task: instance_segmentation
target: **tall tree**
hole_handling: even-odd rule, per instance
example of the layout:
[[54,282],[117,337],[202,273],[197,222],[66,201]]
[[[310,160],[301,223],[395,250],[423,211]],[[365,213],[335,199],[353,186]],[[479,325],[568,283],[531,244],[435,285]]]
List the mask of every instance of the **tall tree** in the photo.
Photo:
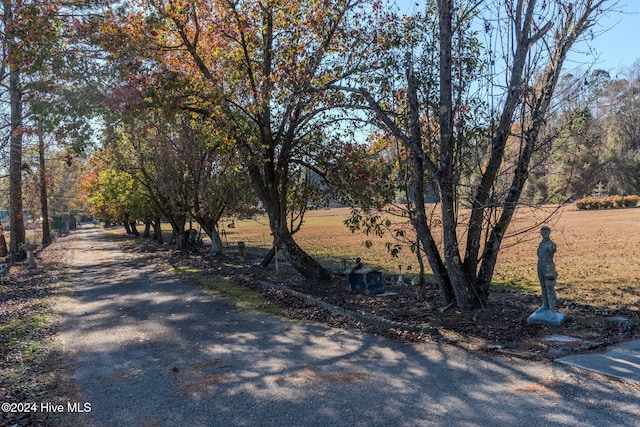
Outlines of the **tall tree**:
[[571,74],[563,76],[558,87],[559,114],[546,124],[557,129],[553,142],[549,144],[543,155],[534,158],[537,166],[533,171],[534,179],[526,189],[526,197],[535,199],[548,200],[557,203],[590,195],[601,183],[610,195],[639,194],[640,151],[638,147],[638,101],[639,95],[637,71],[640,67],[636,63],[627,75],[622,74],[613,81],[604,70],[596,70],[587,75]]
[[640,61],[636,61],[630,70],[628,78],[623,78],[613,82],[606,87],[603,99],[605,106],[597,113],[601,114],[600,120],[604,125],[607,134],[606,153],[601,160],[605,167],[600,180],[606,184],[611,194],[640,194]]
[[52,241],[52,236],[50,228],[50,221],[48,203],[48,193],[47,189],[48,185],[45,152],[45,145],[43,133],[38,133],[38,155],[39,165],[38,169],[40,189],[40,203],[42,222],[42,237],[41,241],[42,245],[49,245]]
[[554,96],[557,107],[551,114],[545,125],[547,131],[554,136],[547,145],[533,154],[530,176],[522,197],[524,203],[563,203],[569,200],[589,194],[597,177],[598,171],[602,166],[600,159],[600,153],[606,150],[604,142],[605,136],[601,122],[593,113],[598,111],[604,89],[610,80],[609,74],[605,71],[597,69],[589,73],[574,72],[563,75],[559,81]]
[[[391,38],[387,46],[398,46],[397,40],[410,40],[414,45],[405,45],[405,85],[398,91],[398,79],[393,80],[395,100],[375,87],[363,85],[357,88],[382,126],[406,146],[411,155],[415,209],[412,219],[419,240],[441,289],[444,304],[454,303],[464,310],[485,306],[489,295],[489,288],[502,241],[516,209],[530,170],[532,154],[546,144],[543,126],[551,108],[552,97],[568,51],[606,9],[604,0],[587,0],[579,2],[521,0],[495,4],[496,10],[478,10],[482,2],[470,5],[452,0],[429,1],[424,21],[413,26],[413,30],[426,29],[426,45],[419,37]],[[440,203],[442,245],[438,246],[424,201],[424,182],[427,175],[436,182]],[[486,33],[487,45],[482,51],[477,34],[471,32],[473,19],[478,19]],[[436,40],[428,37],[430,30],[437,36]],[[393,51],[396,58],[403,45]]]
[[59,3],[41,0],[2,0],[2,19],[4,46],[3,65],[6,69],[2,76],[8,76],[10,115],[10,140],[9,161],[11,244],[11,251],[16,253],[25,239],[25,231],[23,213],[23,193],[22,174],[24,169],[23,158],[23,135],[29,132],[28,115],[29,111],[27,101],[32,92],[31,84],[36,73],[41,73],[55,60],[54,47],[59,39],[59,24],[58,17]]
[[130,174],[115,169],[101,158],[93,158],[91,169],[82,175],[82,179],[75,184],[81,195],[81,200],[85,203],[89,213],[102,220],[106,223],[124,222],[128,224],[129,218],[133,215],[139,215],[144,205],[148,206],[150,202],[144,193],[141,185]]
[[14,10],[16,6],[12,0],[3,0],[3,20],[6,43],[5,57],[8,64],[9,88],[10,120],[10,147],[9,176],[10,186],[9,193],[10,207],[9,211],[11,228],[10,235],[10,249],[12,253],[17,253],[21,244],[25,242],[25,228],[23,214],[22,191],[22,148],[23,94],[21,76],[22,65],[20,59],[20,35],[18,31],[18,19]]
[[254,191],[267,212],[275,246],[282,250],[293,266],[303,275],[310,278],[328,278],[328,272],[296,243],[292,235],[300,224],[301,217],[294,212],[288,198],[299,166],[313,164],[320,144],[316,138],[323,135],[318,131],[336,118],[329,113],[344,102],[340,99],[329,99],[326,92],[317,90],[323,83],[339,80],[353,71],[357,65],[355,61],[362,50],[362,25],[367,19],[362,0],[309,0],[298,2],[249,0],[236,2],[171,0],[162,2],[151,0],[134,2],[145,11],[132,9],[127,21],[119,27],[117,22],[123,22],[122,15],[114,14],[107,28],[140,29],[148,36],[143,38],[139,33],[128,39],[127,47],[137,43],[145,46],[144,53],[155,60],[160,71],[193,77],[197,91],[183,94],[181,107],[209,115],[211,106],[223,109],[234,122],[229,133],[244,157]]

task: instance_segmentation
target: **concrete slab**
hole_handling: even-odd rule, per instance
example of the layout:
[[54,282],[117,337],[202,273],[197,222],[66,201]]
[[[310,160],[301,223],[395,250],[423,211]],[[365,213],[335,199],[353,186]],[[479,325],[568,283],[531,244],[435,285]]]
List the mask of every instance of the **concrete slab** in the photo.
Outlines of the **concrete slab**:
[[554,360],[556,362],[574,366],[618,379],[632,382],[640,384],[640,340],[635,340],[619,345],[604,353],[596,354],[585,354],[563,357]]
[[538,324],[547,325],[558,326],[563,324],[567,318],[566,314],[558,312],[541,307],[529,316],[527,320],[527,324]]

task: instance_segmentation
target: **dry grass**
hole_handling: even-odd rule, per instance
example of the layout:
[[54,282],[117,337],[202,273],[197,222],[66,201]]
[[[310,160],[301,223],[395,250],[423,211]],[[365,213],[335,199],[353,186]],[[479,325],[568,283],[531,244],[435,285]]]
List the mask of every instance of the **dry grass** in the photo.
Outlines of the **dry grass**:
[[[560,276],[558,282],[559,296],[570,300],[576,299],[594,306],[614,308],[618,301],[627,305],[640,302],[640,209],[616,209],[592,211],[578,211],[571,205],[559,210],[557,215],[545,223],[552,228],[551,238],[557,245],[556,264]],[[417,261],[406,245],[398,258],[394,258],[386,251],[384,243],[394,239],[389,235],[379,238],[358,233],[352,234],[343,223],[349,214],[349,208],[310,211],[301,230],[295,237],[300,245],[324,264],[333,268],[342,268],[345,264],[351,266],[355,257],[361,257],[366,264],[383,266],[388,272],[397,274],[399,265],[403,265],[403,274],[409,264],[416,271]],[[538,292],[538,285],[536,271],[536,249],[540,239],[539,231],[540,222],[557,207],[551,206],[541,210],[521,209],[515,217],[503,246],[494,277],[496,288],[528,292]],[[235,220],[235,228],[225,228],[226,239],[230,246],[235,246],[238,241],[245,241],[248,247],[267,249],[272,241],[265,216],[248,220]],[[369,248],[365,247],[365,240],[371,240],[374,244]],[[527,229],[531,231],[518,233]]]
[[[368,236],[360,232],[351,233],[344,224],[344,220],[349,216],[350,210],[346,208],[312,211],[307,214],[304,225],[295,236],[296,241],[307,251],[327,266],[331,268],[342,268],[346,265],[351,266],[356,257],[361,257],[367,264],[380,266],[394,273],[398,271],[398,265],[406,266],[411,265],[416,269],[417,263],[415,255],[411,253],[408,247],[403,250],[398,258],[391,257],[385,248],[385,242],[395,241],[388,235],[381,239],[374,236]],[[244,241],[248,247],[255,247],[266,249],[270,247],[272,240],[266,217],[260,216],[250,220],[234,221],[235,228],[225,228],[226,238],[230,246],[234,247],[237,241]],[[367,248],[364,243],[369,240],[373,243],[371,247]]]
[[[579,211],[567,208],[561,214],[553,225],[551,238],[556,242],[558,250],[555,259],[560,275],[559,284],[571,285],[577,282],[593,286],[608,284],[619,284],[636,285],[640,284],[640,209],[617,209],[593,211]],[[500,271],[503,276],[508,276],[507,271],[522,270],[526,265],[530,265],[530,277],[534,280],[535,252],[539,239],[536,234],[536,239],[520,243],[505,250],[500,259]]]

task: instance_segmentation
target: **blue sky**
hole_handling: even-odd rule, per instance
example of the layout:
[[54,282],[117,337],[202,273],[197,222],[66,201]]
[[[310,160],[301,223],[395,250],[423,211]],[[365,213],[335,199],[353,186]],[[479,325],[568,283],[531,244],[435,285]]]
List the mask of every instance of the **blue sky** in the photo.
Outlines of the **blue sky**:
[[[606,18],[600,20],[593,28],[596,38],[590,43],[592,51],[597,55],[580,53],[589,51],[585,45],[576,45],[574,51],[565,64],[565,70],[576,68],[588,68],[595,60],[594,69],[603,69],[610,72],[611,77],[614,78],[618,72],[623,72],[624,68],[629,67],[640,57],[640,0],[611,0],[609,4],[618,4],[615,8],[618,12],[610,12]],[[395,0],[400,10],[409,12],[415,8],[417,4],[423,4],[422,0]]]
[[[620,1],[618,8],[622,13],[610,12],[606,18],[599,21],[594,27],[595,32],[601,32],[591,44],[598,55],[598,59],[594,67],[609,71],[612,77],[625,68],[631,66],[640,56],[640,3],[636,0]],[[573,54],[577,59],[582,58],[589,60],[588,56]],[[577,50],[581,50],[580,45]]]

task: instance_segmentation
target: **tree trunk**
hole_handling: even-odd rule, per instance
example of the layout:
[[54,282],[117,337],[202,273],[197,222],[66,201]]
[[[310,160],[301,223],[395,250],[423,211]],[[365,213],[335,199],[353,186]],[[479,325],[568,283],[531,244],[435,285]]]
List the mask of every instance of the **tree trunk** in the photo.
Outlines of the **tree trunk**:
[[131,233],[132,234],[136,237],[139,237],[140,235],[139,231],[137,230],[137,226],[136,221],[130,221],[130,225]]
[[454,172],[454,154],[455,146],[454,123],[454,109],[452,77],[452,46],[453,34],[452,21],[454,10],[454,0],[442,0],[439,4],[439,45],[440,49],[439,66],[439,94],[440,104],[439,113],[440,135],[439,174],[437,178],[440,191],[442,217],[444,262],[449,279],[451,283],[457,306],[461,309],[468,310],[482,305],[473,289],[474,283],[464,272],[458,243],[457,228],[457,196],[456,192],[457,184]]
[[[25,242],[25,228],[23,214],[22,187],[22,127],[23,113],[20,69],[14,58],[15,41],[7,40],[7,55],[9,59],[9,76],[10,110],[11,119],[10,132],[9,198],[10,206],[10,248],[12,253],[18,253],[20,245]],[[12,3],[5,0],[5,28],[13,26]]]
[[219,256],[222,252],[223,246],[221,238],[217,228],[217,225],[224,211],[224,207],[217,211],[213,216],[206,216],[194,215],[194,217],[202,229],[211,239],[211,249],[210,256]]
[[262,260],[260,264],[261,267],[264,268],[268,267],[273,261],[275,257],[276,253],[276,246],[275,242],[274,242],[269,250],[265,255]]
[[301,248],[294,239],[286,226],[271,227],[277,247],[282,250],[285,257],[294,268],[304,277],[308,279],[313,279],[328,280],[331,276],[329,272],[319,263]]
[[223,245],[222,242],[220,235],[217,229],[217,228],[214,227],[211,231],[209,235],[209,236],[211,240],[211,249],[210,256],[217,256],[221,254]]
[[150,232],[152,224],[152,221],[148,219],[144,221],[144,223],[145,227],[142,236],[144,238],[150,238],[151,234]]
[[170,222],[172,226],[172,240],[176,245],[176,249],[183,251],[187,249],[187,238],[185,230],[186,221],[186,217],[183,218],[173,219]]
[[181,231],[177,230],[174,234],[174,241],[176,245],[176,249],[183,251],[187,249],[187,239],[185,231],[183,230]]
[[288,174],[285,169],[277,171],[273,169],[273,164],[263,164],[264,176],[257,165],[250,165],[249,170],[254,188],[266,211],[269,218],[270,228],[274,238],[275,245],[284,252],[285,257],[302,276],[308,279],[328,280],[331,276],[327,270],[301,248],[294,240],[290,231],[287,226],[287,211],[288,205],[286,193]]
[[155,237],[153,238],[156,240],[159,245],[163,245],[164,241],[162,232],[161,227],[161,222],[160,218],[156,218],[153,223],[154,233]]
[[331,276],[327,270],[323,267],[313,258],[304,251],[288,232],[285,235],[280,237],[283,251],[286,259],[291,263],[302,276],[308,279],[313,279],[328,280]]
[[424,159],[426,158],[422,141],[422,127],[420,119],[420,107],[418,99],[417,86],[413,71],[412,60],[409,55],[406,75],[408,86],[407,94],[411,121],[409,149],[412,154],[412,193],[408,195],[412,198],[415,212],[412,218],[412,223],[418,239],[422,246],[439,287],[444,306],[449,305],[455,297],[450,279],[439,251],[428,224],[425,203],[425,189],[424,185],[425,169]]
[[68,235],[70,231],[71,227],[71,225],[72,215],[69,213],[65,213],[63,216],[63,222],[64,228],[63,233],[64,235]]
[[281,250],[289,263],[304,277],[308,279],[312,279],[327,280],[331,278],[330,273],[319,263],[302,249],[295,241],[286,225],[286,216],[281,210],[273,209],[267,209],[270,222],[270,228],[274,237],[274,244],[263,260],[261,264],[264,267],[268,266],[274,258],[276,254],[276,249]]
[[0,223],[0,257],[4,257],[7,255],[8,251],[5,237],[4,232],[4,228],[1,222]]
[[39,153],[39,168],[40,190],[40,200],[42,223],[42,245],[45,246],[49,245],[52,241],[50,228],[48,206],[47,187],[44,138],[41,132],[39,133],[38,149]]
[[127,235],[131,235],[133,234],[130,227],[130,222],[125,218],[124,222],[123,220],[123,225],[125,229]]
[[[511,128],[516,107],[522,101],[522,93],[524,73],[530,48],[529,30],[525,32],[525,39],[518,40],[513,62],[509,84],[509,89],[495,132],[492,136],[490,155],[485,169],[473,198],[471,213],[468,229],[466,246],[467,250],[464,262],[464,269],[467,277],[476,277],[479,260],[480,243],[482,234],[485,229],[484,219],[487,205],[501,168],[508,139],[511,135]],[[533,3],[528,6],[533,7]]]

